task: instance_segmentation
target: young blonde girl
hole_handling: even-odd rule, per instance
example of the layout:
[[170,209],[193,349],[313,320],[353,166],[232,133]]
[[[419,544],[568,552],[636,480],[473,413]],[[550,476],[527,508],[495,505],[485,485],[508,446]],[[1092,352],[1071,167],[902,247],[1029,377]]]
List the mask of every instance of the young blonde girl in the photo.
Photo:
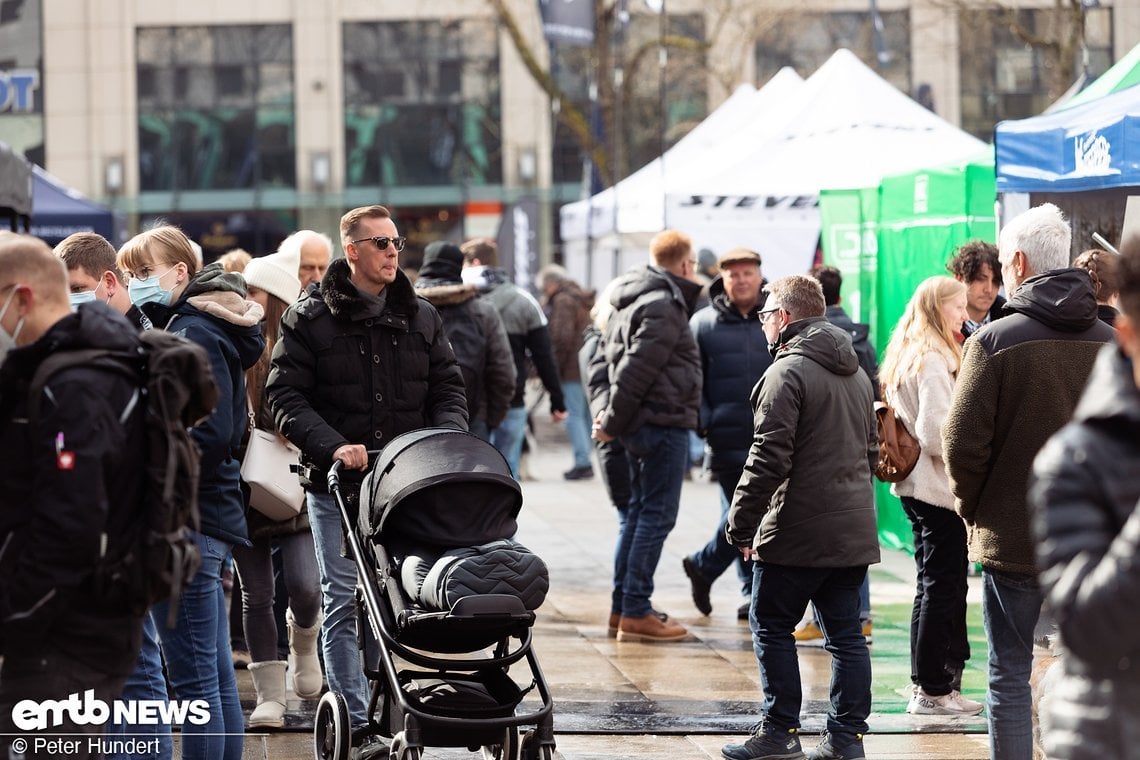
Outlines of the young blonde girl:
[[911,678],[914,692],[906,711],[913,714],[973,715],[981,711],[983,705],[960,695],[961,672],[970,655],[965,626],[967,579],[966,533],[964,523],[956,512],[942,456],[941,431],[950,407],[951,396],[962,353],[953,331],[966,320],[966,285],[948,277],[931,277],[920,284],[893,333],[879,371],[885,399],[919,442],[923,451],[914,470],[906,479],[892,486],[892,492],[900,497],[913,529],[917,578],[911,629]]

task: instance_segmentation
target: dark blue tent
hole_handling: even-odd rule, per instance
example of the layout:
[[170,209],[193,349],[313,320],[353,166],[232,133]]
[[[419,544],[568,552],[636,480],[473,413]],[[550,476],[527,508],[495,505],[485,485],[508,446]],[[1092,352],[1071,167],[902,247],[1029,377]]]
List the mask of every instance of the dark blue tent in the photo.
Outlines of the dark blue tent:
[[33,191],[31,225],[30,233],[53,246],[75,232],[93,231],[106,238],[117,247],[125,240],[125,217],[73,190],[38,166],[33,166]]
[[995,130],[997,192],[1066,193],[1140,186],[1140,84],[1071,108],[1021,120],[999,122]]

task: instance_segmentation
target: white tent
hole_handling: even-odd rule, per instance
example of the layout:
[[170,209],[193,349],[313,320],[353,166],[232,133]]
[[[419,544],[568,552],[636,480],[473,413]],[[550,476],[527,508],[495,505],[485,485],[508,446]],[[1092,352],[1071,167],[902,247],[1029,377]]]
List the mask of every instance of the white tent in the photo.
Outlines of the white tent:
[[684,187],[688,179],[705,172],[710,161],[728,162],[722,146],[742,135],[771,134],[782,124],[783,107],[803,85],[803,81],[791,68],[784,68],[759,90],[743,84],[719,107],[667,152],[618,183],[588,199],[565,205],[561,210],[561,234],[564,242],[565,260],[572,276],[599,288],[619,273],[647,258],[649,239],[665,224],[664,203],[668,187]]
[[667,190],[665,216],[668,226],[691,234],[697,246],[720,252],[736,246],[748,246],[761,252],[767,279],[809,270],[821,231],[817,196],[822,189],[853,189],[877,186],[884,175],[970,158],[985,149],[985,144],[938,117],[885,81],[847,50],[839,50],[804,83],[791,102],[785,103],[786,114],[777,133],[746,148],[739,139],[721,147],[733,157],[730,166],[709,159],[707,171],[680,186],[671,182]]

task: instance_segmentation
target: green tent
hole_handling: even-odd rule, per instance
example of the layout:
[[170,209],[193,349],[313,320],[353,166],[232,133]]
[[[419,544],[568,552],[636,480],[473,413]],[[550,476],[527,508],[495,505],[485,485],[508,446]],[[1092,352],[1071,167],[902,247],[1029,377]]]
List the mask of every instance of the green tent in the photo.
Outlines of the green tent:
[[[996,240],[994,159],[992,148],[968,161],[884,177],[877,188],[857,190],[823,190],[820,195],[823,260],[843,271],[843,302],[853,318],[871,325],[871,339],[881,355],[916,286],[930,276],[947,274],[946,265],[957,246],[970,239]],[[886,484],[876,484],[880,540],[887,547],[912,549],[911,525]]]

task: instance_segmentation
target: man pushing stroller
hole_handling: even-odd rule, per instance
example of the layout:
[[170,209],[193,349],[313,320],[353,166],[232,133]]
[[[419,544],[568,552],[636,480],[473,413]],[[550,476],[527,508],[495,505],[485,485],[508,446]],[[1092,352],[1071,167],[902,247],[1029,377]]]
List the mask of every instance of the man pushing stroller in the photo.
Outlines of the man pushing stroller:
[[368,206],[351,210],[341,218],[340,233],[345,259],[333,261],[318,288],[289,308],[283,316],[281,338],[274,351],[267,389],[278,429],[302,451],[302,472],[323,591],[322,649],[330,688],[346,697],[353,729],[367,725],[366,683],[358,650],[354,598],[357,574],[354,561],[341,555],[343,533],[338,509],[326,486],[326,473],[335,461],[342,461],[346,477],[360,479],[368,463],[368,449],[378,449],[399,434],[428,426],[467,430],[468,419],[462,375],[435,308],[415,295],[412,284],[399,268],[398,255],[405,243],[386,207]]

